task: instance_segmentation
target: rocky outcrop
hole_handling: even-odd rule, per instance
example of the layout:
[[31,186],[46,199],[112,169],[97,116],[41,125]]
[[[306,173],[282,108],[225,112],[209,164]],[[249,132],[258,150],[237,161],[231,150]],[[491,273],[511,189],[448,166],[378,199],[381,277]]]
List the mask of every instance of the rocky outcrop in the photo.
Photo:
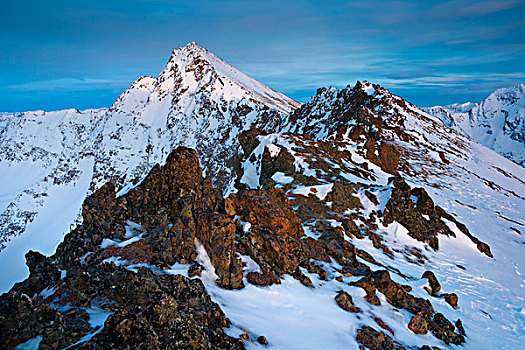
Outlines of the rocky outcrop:
[[[316,195],[287,194],[284,189],[272,187],[271,176],[277,171],[290,175],[299,183],[306,179],[294,173],[293,155],[283,149],[277,155],[264,152],[262,158],[267,185],[259,190],[242,189],[225,199],[209,180],[203,177],[195,150],[180,147],[171,153],[163,166],[157,165],[141,183],[118,198],[113,183],[108,183],[86,200],[83,206],[83,224],[69,233],[50,259],[34,252],[27,255],[31,276],[0,298],[0,311],[13,314],[4,318],[0,326],[9,336],[9,344],[20,344],[38,335],[42,336],[42,346],[65,347],[88,335],[92,338],[75,346],[92,350],[99,347],[128,348],[147,345],[146,349],[169,348],[209,349],[242,348],[242,341],[227,336],[222,330],[230,324],[219,307],[211,301],[199,280],[162,272],[175,263],[189,263],[188,276],[200,276],[205,268],[195,260],[205,251],[218,277],[216,284],[225,289],[243,288],[246,282],[262,286],[280,283],[285,274],[291,275],[310,289],[321,285],[311,277],[316,273],[320,280],[336,279],[339,283],[352,276],[364,276],[350,285],[364,288],[366,301],[380,306],[379,291],[394,308],[405,309],[414,315],[408,327],[417,335],[430,332],[447,343],[460,344],[464,342],[464,330],[434,311],[430,301],[410,295],[411,288],[393,281],[386,270],[374,271],[359,258],[382,267],[370,254],[351,243],[348,237],[369,238],[374,246],[392,258],[394,254],[377,232],[376,211],[366,218],[358,212],[363,210],[362,195],[375,205],[381,205],[371,186],[333,180],[330,190],[322,200]],[[439,231],[450,230],[441,219],[449,217],[420,189],[412,189],[399,177],[392,186],[392,194],[384,212],[385,223],[397,220],[415,232],[431,222],[430,228],[416,233],[432,247]],[[365,325],[358,332],[358,342],[371,349],[392,349],[399,345],[389,336]],[[431,296],[444,297],[453,307],[458,305],[454,294],[439,294],[440,284],[430,271],[422,277],[429,278]],[[348,312],[362,313],[348,293],[341,291],[333,298],[337,305]],[[94,307],[109,313],[102,328],[91,328],[86,310]],[[249,256],[261,270],[245,273],[239,255]],[[255,132],[246,136],[246,153],[258,145]],[[377,323],[393,335],[392,329],[378,318]],[[125,268],[117,264],[139,264],[147,267]],[[305,224],[315,233],[308,237],[303,228]],[[130,243],[130,224],[137,228]],[[68,336],[57,342],[60,332],[68,332]],[[17,327],[26,330],[17,335],[12,334]],[[64,305],[78,311],[61,311]],[[92,300],[103,301],[94,306]]]
[[364,326],[357,330],[357,334],[356,338],[357,342],[363,345],[365,349],[376,350],[402,350],[406,349],[402,345],[395,341],[389,336],[383,332],[380,332],[371,327],[367,326]]
[[430,288],[431,289],[425,288],[430,295],[435,295],[441,290],[441,286],[438,281],[435,275],[432,271],[425,271],[422,276],[421,278],[426,278],[428,281]]
[[465,342],[464,336],[460,333],[456,333],[454,325],[449,321],[440,313],[435,313],[430,301],[422,298],[415,297],[410,294],[411,288],[397,283],[392,280],[388,271],[380,270],[371,273],[358,281],[350,284],[363,288],[367,294],[366,300],[373,304],[377,305],[379,301],[375,295],[376,290],[380,291],[392,306],[404,309],[414,314],[408,326],[415,334],[426,334],[428,329],[438,338],[446,342],[458,345]]
[[249,231],[240,235],[237,239],[239,252],[248,255],[258,263],[262,270],[262,274],[268,277],[250,275],[250,279],[257,284],[263,284],[267,282],[275,283],[284,274],[291,274],[302,264],[308,264],[309,258],[303,248],[300,240],[304,235],[303,229],[288,199],[281,189],[274,189],[258,191],[250,190],[241,194],[238,201],[239,207],[236,211],[242,221],[250,223],[251,227]]
[[439,206],[435,206],[433,201],[428,194],[423,188],[412,188],[400,177],[392,178],[392,194],[385,208],[384,219],[384,224],[389,224],[395,220],[407,228],[409,236],[426,243],[436,251],[439,247],[438,233],[454,237],[457,236],[443,220],[444,219],[453,223],[477,245],[479,251],[492,258],[490,247],[473,236],[463,224],[459,223],[456,219],[446,212]]
[[346,292],[341,290],[338,293],[334,298],[338,306],[344,310],[350,312],[357,313],[361,312],[361,309],[360,309],[354,305],[352,297]]
[[[40,349],[64,348],[74,343],[86,334],[93,336],[88,342],[79,344],[74,348],[85,349],[98,349],[102,348],[125,349],[133,348],[154,349],[243,349],[242,341],[227,336],[222,329],[230,324],[216,303],[212,303],[200,279],[191,280],[183,276],[163,275],[156,274],[145,268],[141,268],[134,272],[109,264],[94,266],[85,266],[69,273],[54,292],[48,296],[41,296],[31,299],[26,295],[13,291],[0,297],[0,333],[8,348],[26,341],[38,335],[42,337]],[[109,314],[100,332],[90,326],[88,313],[79,307],[88,308],[99,299],[98,307]],[[69,305],[64,311],[58,311],[55,305]]]
[[[226,214],[224,201],[219,191],[213,188],[210,181],[202,177],[196,152],[186,148],[177,148],[168,158],[164,166],[156,166],[140,185],[117,199],[112,183],[107,184],[87,199],[83,206],[83,224],[68,234],[53,257],[47,258],[33,251],[26,255],[31,277],[13,288],[11,292],[0,297],[0,329],[8,344],[17,345],[38,335],[42,336],[40,348],[63,348],[90,334],[94,336],[88,342],[80,344],[78,348],[93,349],[97,348],[198,349],[243,348],[242,342],[229,337],[222,330],[230,324],[216,303],[212,303],[201,281],[151,271],[146,268],[131,271],[110,263],[109,258],[135,263],[145,263],[162,270],[176,262],[190,262],[196,257],[195,244],[197,240],[204,246],[220,279],[216,282],[224,288],[241,288],[243,272],[241,261],[235,255],[235,225],[232,218]],[[91,308],[96,300],[103,301],[95,306],[110,314],[101,332],[90,328],[85,308]],[[131,244],[115,244],[126,240],[129,221],[142,228]],[[58,268],[68,271],[64,279]],[[73,310],[60,311],[63,305]],[[45,289],[49,292],[39,295]]]

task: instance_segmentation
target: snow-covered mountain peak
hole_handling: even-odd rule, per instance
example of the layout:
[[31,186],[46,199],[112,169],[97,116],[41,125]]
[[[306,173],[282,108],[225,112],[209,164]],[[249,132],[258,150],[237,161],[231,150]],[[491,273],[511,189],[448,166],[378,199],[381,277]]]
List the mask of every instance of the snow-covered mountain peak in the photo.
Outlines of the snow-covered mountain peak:
[[262,103],[281,112],[287,113],[301,105],[299,103],[279,93],[241,72],[212,53],[192,41],[182,48],[174,50],[166,66],[157,79],[157,85],[154,92],[161,99],[171,92],[171,96],[182,93],[191,96],[206,90],[213,99],[223,99],[228,101],[244,99],[256,103]]
[[[301,106],[298,102],[278,93],[237,70],[210,52],[194,43],[174,51],[167,64],[158,77],[142,76],[120,95],[109,109],[91,110],[80,112],[74,109],[54,112],[32,112],[0,116],[0,179],[13,179],[13,182],[3,181],[0,185],[0,251],[11,238],[24,234],[28,224],[31,228],[42,208],[68,208],[72,211],[63,216],[62,226],[53,231],[61,236],[77,218],[81,204],[86,195],[96,190],[111,179],[115,181],[116,187],[124,192],[141,181],[156,164],[163,164],[171,150],[181,145],[195,148],[201,157],[201,163],[207,174],[217,184],[226,184],[235,174],[230,165],[242,151],[238,138],[240,133],[254,127],[265,130],[273,130],[282,124],[283,114]],[[64,201],[61,195],[69,191],[69,197],[78,199],[74,204]],[[48,247],[38,247],[39,251],[53,250],[58,240]],[[18,264],[24,268],[22,254]],[[81,191],[73,196],[71,191]]]
[[521,165],[525,165],[525,84],[517,84],[510,87],[497,89],[483,101],[479,103],[454,104],[446,106],[438,106],[427,108],[427,112],[439,118],[447,125],[468,136],[474,140],[494,150]]
[[496,90],[488,96],[487,100],[496,99],[500,101],[503,101],[511,105],[524,96],[525,96],[525,84],[519,83],[510,87],[506,87],[500,88]]

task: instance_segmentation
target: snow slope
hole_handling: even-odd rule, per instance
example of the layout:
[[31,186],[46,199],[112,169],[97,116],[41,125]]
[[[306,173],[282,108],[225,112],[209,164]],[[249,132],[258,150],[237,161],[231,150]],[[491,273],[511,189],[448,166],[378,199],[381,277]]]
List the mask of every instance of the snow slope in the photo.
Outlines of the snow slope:
[[[518,349],[525,343],[525,181],[525,169],[487,148],[445,126],[440,120],[383,89],[364,82],[361,88],[382,103],[367,111],[376,116],[381,115],[386,122],[401,126],[411,138],[403,140],[392,132],[391,141],[402,154],[399,171],[412,187],[423,187],[435,202],[467,227],[473,235],[491,247],[494,259],[479,252],[476,245],[452,223],[448,223],[457,237],[439,236],[440,249],[435,250],[409,236],[406,229],[397,221],[385,227],[379,219],[369,215],[384,210],[391,193],[390,176],[366,159],[362,140],[352,140],[341,125],[356,125],[356,120],[344,118],[351,106],[347,102],[355,92],[352,88],[343,89],[325,88],[293,114],[284,129],[295,133],[259,136],[260,145],[245,157],[243,183],[252,188],[261,188],[261,155],[266,152],[274,157],[285,150],[294,156],[297,173],[315,178],[316,185],[304,185],[299,180],[278,182],[284,176],[277,174],[276,186],[285,188],[292,203],[297,194],[314,194],[323,200],[327,191],[310,192],[312,188],[327,188],[329,193],[334,180],[364,186],[379,199],[379,204],[374,204],[363,193],[359,194],[363,208],[347,214],[372,218],[378,225],[376,232],[391,251],[391,256],[379,247],[370,238],[346,237],[356,247],[364,250],[389,271],[395,281],[411,286],[414,296],[430,298],[423,288],[427,282],[421,276],[425,270],[434,271],[444,291],[459,295],[459,308],[453,309],[442,299],[430,297],[435,309],[451,320],[462,319],[468,337],[463,349]],[[315,274],[309,274],[317,290],[312,290],[289,278],[280,285],[263,288],[249,286],[256,291],[228,292],[208,285],[210,292],[236,325],[255,334],[264,334],[275,342],[271,348],[332,349],[359,349],[355,339],[356,330],[362,323],[381,330],[373,317],[378,316],[394,330],[396,340],[412,348],[428,345],[446,349],[458,348],[441,342],[431,335],[417,336],[406,328],[411,315],[388,304],[380,294],[381,306],[374,306],[362,300],[363,289],[348,286],[347,282],[359,279],[355,277],[345,277],[342,282],[319,280]],[[330,299],[341,288],[353,296],[355,304],[364,311],[359,316],[341,311]],[[324,151],[327,143],[336,144],[340,151],[351,152],[352,163],[345,162]],[[303,227],[310,236],[317,237],[315,223],[303,222]],[[330,276],[340,276],[336,266],[326,266]],[[420,251],[424,257],[422,262],[412,252]],[[341,226],[342,222],[332,221],[332,226]],[[240,310],[250,309],[249,316]],[[381,267],[370,264],[374,270]]]
[[518,84],[508,88],[502,88],[495,91],[483,101],[479,103],[454,104],[442,107],[438,106],[427,108],[426,111],[442,119],[444,123],[477,142],[497,152],[521,165],[525,165],[525,84]]
[[[237,137],[240,132],[255,126],[262,128],[275,128],[281,123],[282,115],[301,105],[245,75],[195,43],[191,43],[173,52],[165,68],[157,77],[140,77],[117,100],[109,109],[79,111],[74,109],[54,112],[37,111],[20,114],[8,114],[0,116],[0,220],[0,289],[4,291],[27,274],[22,257],[28,249],[51,253],[49,242],[34,238],[31,232],[39,231],[39,237],[64,235],[75,222],[84,198],[89,194],[111,179],[124,191],[140,181],[155,164],[164,162],[171,150],[181,145],[198,149],[205,172],[219,185],[233,177],[231,163],[241,150]],[[61,189],[79,186],[87,181],[87,185],[77,189],[68,210],[76,214],[62,215],[62,211],[53,205],[53,194]],[[53,208],[52,218],[61,222],[60,227],[38,225]],[[6,249],[12,239],[18,235],[25,249]],[[54,247],[61,240],[50,237]],[[17,266],[11,270],[7,262],[11,262]]]

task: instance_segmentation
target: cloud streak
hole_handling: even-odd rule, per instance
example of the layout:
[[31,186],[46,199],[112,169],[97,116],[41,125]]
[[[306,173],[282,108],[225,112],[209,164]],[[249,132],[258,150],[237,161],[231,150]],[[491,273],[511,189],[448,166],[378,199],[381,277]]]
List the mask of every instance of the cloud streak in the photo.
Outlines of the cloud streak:
[[431,0],[365,1],[303,0],[294,2],[241,0],[215,1],[195,0],[191,2],[170,1],[120,0],[111,1],[93,0],[84,4],[61,0],[49,0],[44,3],[35,0],[30,3],[8,1],[0,14],[0,110],[22,110],[32,108],[54,109],[70,107],[84,108],[110,105],[123,89],[141,75],[157,75],[162,69],[172,49],[192,41],[196,41],[241,70],[277,90],[304,102],[318,87],[328,85],[343,86],[364,79],[380,83],[402,93],[417,105],[448,104],[460,99],[478,100],[492,88],[512,84],[524,79],[521,73],[525,72],[525,1],[462,0],[440,1]]

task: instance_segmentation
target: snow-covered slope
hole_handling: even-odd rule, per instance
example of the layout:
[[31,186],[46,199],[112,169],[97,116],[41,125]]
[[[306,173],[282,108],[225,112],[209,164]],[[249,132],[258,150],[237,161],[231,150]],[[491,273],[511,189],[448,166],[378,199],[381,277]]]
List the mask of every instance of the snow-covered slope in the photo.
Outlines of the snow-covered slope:
[[[199,152],[205,171],[219,185],[233,177],[231,163],[241,151],[237,136],[241,132],[252,127],[275,129],[281,121],[281,115],[301,105],[245,75],[195,43],[191,43],[173,52],[166,66],[157,78],[141,77],[126,90],[109,109],[80,111],[68,110],[53,112],[38,111],[0,116],[0,215],[0,260],[1,290],[8,290],[11,284],[27,274],[23,256],[30,248],[50,255],[78,216],[83,198],[112,179],[123,192],[138,183],[155,164],[164,162],[168,154],[176,147],[182,145],[194,148]],[[49,220],[53,221],[53,226],[46,226]]]
[[[252,188],[266,187],[270,184],[284,189],[299,213],[309,213],[301,194],[313,201],[319,200],[335,212],[335,198],[341,198],[341,193],[329,197],[337,183],[347,184],[346,192],[358,197],[363,207],[345,211],[342,217],[335,219],[333,212],[323,213],[322,207],[314,206],[315,219],[303,220],[303,227],[307,235],[318,238],[321,233],[318,222],[326,219],[332,227],[346,228],[345,220],[351,219],[359,226],[364,237],[346,233],[345,239],[372,256],[376,262],[368,265],[374,269],[387,268],[395,281],[411,286],[414,295],[427,299],[428,295],[423,289],[427,280],[420,278],[426,270],[434,271],[444,291],[457,293],[460,307],[452,308],[442,299],[430,297],[435,309],[451,320],[462,319],[467,336],[463,349],[519,349],[525,341],[525,256],[524,252],[525,212],[525,171],[522,167],[447,127],[440,120],[378,86],[365,82],[345,89],[323,88],[311,100],[291,115],[285,130],[293,133],[261,135],[259,146],[244,158],[244,175],[239,181]],[[275,348],[297,348],[314,349],[330,343],[333,349],[359,348],[354,338],[360,325],[365,324],[381,331],[377,316],[393,329],[394,339],[414,350],[425,344],[443,349],[456,347],[444,344],[428,334],[418,338],[406,328],[412,315],[389,305],[380,292],[381,307],[358,301],[364,294],[361,288],[349,287],[347,283],[360,279],[356,277],[342,278],[343,283],[323,281],[309,273],[318,291],[312,292],[290,278],[268,290],[244,291],[238,296],[209,286],[234,322],[278,341]],[[383,216],[393,190],[392,177],[371,161],[371,153],[365,133],[378,139],[377,144],[387,141],[401,153],[398,171],[412,187],[424,187],[436,204],[466,226],[472,235],[491,246],[493,258],[481,253],[475,243],[449,221],[456,238],[439,233],[439,249],[435,250],[407,233],[407,227],[396,221],[387,225]],[[365,311],[357,317],[343,313],[328,298],[342,288],[352,295],[357,306]],[[281,163],[292,154],[293,171],[267,165]],[[258,306],[253,314],[245,315],[239,311],[252,305],[252,295],[256,295]],[[326,269],[334,276],[339,276],[337,265]],[[293,327],[287,326],[291,320],[306,320]],[[295,337],[283,336],[281,329],[289,330]],[[365,119],[372,123],[357,132]],[[272,323],[260,321],[271,317]],[[302,337],[297,334],[309,334],[313,337]]]
[[426,108],[427,112],[440,118],[447,125],[476,141],[523,166],[525,165],[525,84],[518,84],[512,87],[495,90],[488,98],[479,103],[472,103],[456,104]]

